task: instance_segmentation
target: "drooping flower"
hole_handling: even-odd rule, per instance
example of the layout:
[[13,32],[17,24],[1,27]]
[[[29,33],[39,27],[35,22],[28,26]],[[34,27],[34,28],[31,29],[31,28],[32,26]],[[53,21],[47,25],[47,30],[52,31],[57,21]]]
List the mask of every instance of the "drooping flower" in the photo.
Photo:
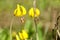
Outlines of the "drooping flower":
[[25,10],[24,6],[17,4],[17,7],[14,11],[14,15],[18,17],[20,17],[26,15],[26,8]]
[[40,14],[40,10],[37,8],[33,9],[35,8],[31,8],[29,11],[29,16],[34,17],[38,17]]

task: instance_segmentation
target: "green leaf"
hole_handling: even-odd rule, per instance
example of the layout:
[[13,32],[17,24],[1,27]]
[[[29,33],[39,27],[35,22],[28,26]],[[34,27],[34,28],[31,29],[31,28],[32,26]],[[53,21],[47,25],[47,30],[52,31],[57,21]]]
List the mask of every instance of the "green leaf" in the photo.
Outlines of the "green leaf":
[[8,30],[4,28],[3,28],[1,33],[0,31],[0,40],[7,40],[9,36],[9,30]]
[[43,33],[42,24],[40,22],[38,25],[37,23],[38,30],[38,34],[39,40],[43,40]]
[[5,40],[6,36],[7,35],[3,35],[2,39],[0,40]]
[[25,29],[25,30],[29,31],[29,27],[30,28],[32,23],[31,20],[27,20],[24,27]]
[[34,30],[32,20],[27,20],[24,27],[27,32],[28,32],[29,38],[32,37],[32,36],[34,32]]

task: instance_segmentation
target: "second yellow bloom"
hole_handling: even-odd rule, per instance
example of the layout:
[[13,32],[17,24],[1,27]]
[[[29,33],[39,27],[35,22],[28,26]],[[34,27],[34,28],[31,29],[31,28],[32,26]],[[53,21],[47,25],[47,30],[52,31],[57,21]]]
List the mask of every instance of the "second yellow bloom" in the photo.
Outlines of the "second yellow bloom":
[[29,16],[34,17],[38,17],[40,15],[40,11],[37,7],[36,9],[32,8],[29,10]]

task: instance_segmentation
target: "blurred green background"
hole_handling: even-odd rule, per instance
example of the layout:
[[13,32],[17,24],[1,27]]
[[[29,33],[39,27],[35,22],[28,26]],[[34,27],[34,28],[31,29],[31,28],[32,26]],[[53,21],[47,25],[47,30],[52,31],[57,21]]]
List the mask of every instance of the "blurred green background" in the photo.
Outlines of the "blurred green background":
[[[54,29],[56,23],[56,19],[60,15],[60,12],[59,12],[60,11],[60,0],[36,0],[36,7],[40,10],[41,13],[40,13],[40,16],[39,16],[38,31],[39,31],[39,35],[41,35],[39,36],[41,38],[40,40],[42,40],[43,39],[43,35],[44,35],[44,37],[46,40],[49,40],[49,39],[51,40],[55,40],[52,38],[52,29]],[[26,9],[27,10],[27,15],[25,16],[25,20],[26,20],[25,26],[28,31],[29,27],[28,27],[30,25],[30,27],[31,27],[32,24],[30,22],[34,22],[32,21],[32,18],[30,18],[30,16],[28,16],[28,12],[30,8],[33,7],[33,2],[34,0],[0,0],[0,28],[2,30],[8,29],[6,30],[8,33],[9,31],[7,31],[7,30],[9,30],[10,24],[11,24],[12,17],[14,16],[13,14],[17,4],[23,5]],[[16,17],[14,17],[13,28],[12,30],[14,30],[14,31],[19,31],[21,26],[19,22],[20,21],[19,18]],[[33,28],[30,28],[30,29],[35,30]],[[28,24],[28,26],[26,26]],[[3,40],[2,38],[1,40]],[[46,36],[48,36],[46,37]],[[30,24],[29,24],[30,23]],[[31,25],[30,25],[31,24]],[[24,25],[23,25],[24,26]],[[29,32],[30,32],[30,31]],[[9,34],[8,34],[9,35]],[[41,37],[40,36],[41,36]],[[48,38],[49,37],[49,38]],[[50,38],[51,38],[51,39]]]

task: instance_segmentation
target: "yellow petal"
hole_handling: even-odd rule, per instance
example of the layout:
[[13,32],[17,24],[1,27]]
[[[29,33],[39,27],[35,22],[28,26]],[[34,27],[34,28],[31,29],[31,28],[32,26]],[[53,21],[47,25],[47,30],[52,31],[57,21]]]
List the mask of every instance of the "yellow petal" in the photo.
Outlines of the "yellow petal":
[[22,11],[22,15],[26,15],[26,9],[22,6],[21,5]]
[[21,13],[20,6],[21,5],[17,4],[17,14],[15,15],[19,16],[23,15]]
[[22,30],[22,32],[24,39],[27,39],[28,37],[28,35],[26,31],[24,30]]
[[36,8],[35,12],[36,11],[35,17],[37,17],[41,14],[40,13],[39,9]]
[[17,4],[17,7],[14,11],[14,15],[19,17],[20,15],[21,17],[21,13],[20,6],[21,5]]
[[20,5],[18,3],[17,5],[17,9],[20,9]]
[[18,35],[16,33],[16,40],[20,40]]
[[19,35],[20,39],[24,40],[22,39],[24,39],[22,33],[19,32]]
[[32,7],[29,11],[29,16],[35,17],[34,16],[34,11]]
[[18,16],[18,17],[22,15],[20,9],[17,9],[17,12],[16,16]]

